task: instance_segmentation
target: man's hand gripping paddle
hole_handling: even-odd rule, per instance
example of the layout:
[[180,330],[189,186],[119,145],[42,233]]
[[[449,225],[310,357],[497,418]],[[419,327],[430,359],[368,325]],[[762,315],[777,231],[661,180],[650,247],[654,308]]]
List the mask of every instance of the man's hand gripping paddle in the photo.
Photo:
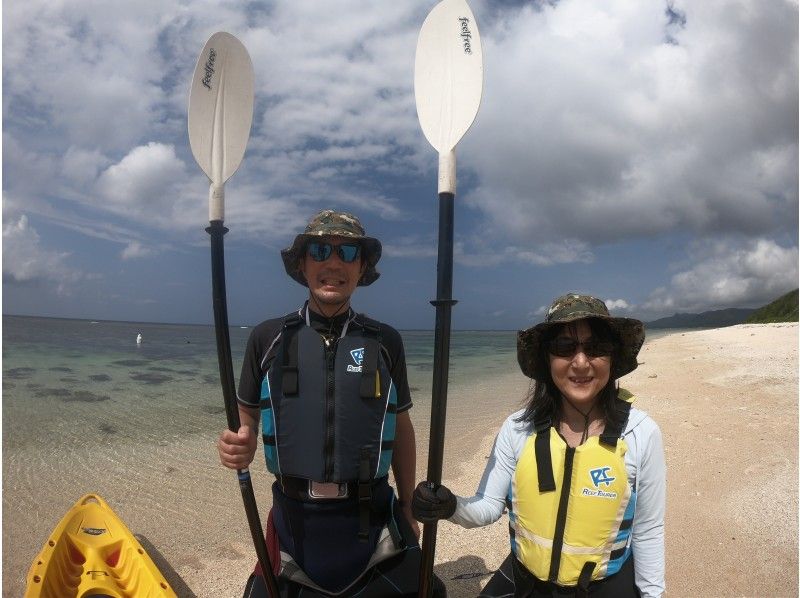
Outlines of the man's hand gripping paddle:
[[[247,51],[240,41],[229,33],[219,32],[210,37],[200,55],[193,76],[189,99],[188,130],[191,149],[196,161],[210,180],[209,211],[210,226],[206,229],[211,238],[213,306],[220,376],[229,430],[236,432],[240,425],[231,355],[225,284],[223,235],[229,230],[224,227],[224,184],[240,166],[248,140],[252,123],[254,96],[254,79],[252,63]],[[250,529],[259,562],[270,597],[278,598],[277,585],[270,561],[253,491],[249,469],[238,470],[239,483]]]
[[[453,240],[453,210],[456,182],[455,147],[472,124],[479,108],[482,92],[483,75],[482,52],[478,29],[472,11],[465,0],[443,0],[431,10],[421,28],[416,49],[415,72],[415,95],[419,121],[426,138],[439,154],[438,188],[439,200],[439,230],[437,272],[437,298],[432,303],[436,308],[435,340],[430,434],[427,479],[434,489],[441,483],[448,383],[451,308],[456,302],[452,298]],[[420,581],[420,596],[431,596],[437,524],[433,522],[424,524]]]

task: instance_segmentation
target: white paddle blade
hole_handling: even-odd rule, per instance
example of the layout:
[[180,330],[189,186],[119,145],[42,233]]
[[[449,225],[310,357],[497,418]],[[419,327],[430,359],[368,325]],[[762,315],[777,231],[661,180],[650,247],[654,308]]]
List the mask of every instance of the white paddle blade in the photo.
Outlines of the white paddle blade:
[[483,83],[483,64],[480,37],[473,13],[465,0],[443,0],[431,10],[421,28],[416,49],[415,70],[415,88],[416,106],[421,127],[428,141],[441,154],[449,154],[470,127],[477,113],[481,99]]
[[241,163],[249,137],[252,122],[254,97],[254,79],[252,63],[245,47],[237,38],[227,32],[218,32],[211,36],[200,54],[193,76],[189,99],[188,126],[190,146],[197,162],[211,181],[213,188],[221,188],[234,173]]

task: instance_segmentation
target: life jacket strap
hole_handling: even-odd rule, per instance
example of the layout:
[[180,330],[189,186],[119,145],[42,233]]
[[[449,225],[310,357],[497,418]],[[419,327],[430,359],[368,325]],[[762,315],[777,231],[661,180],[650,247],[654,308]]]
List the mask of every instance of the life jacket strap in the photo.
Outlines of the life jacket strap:
[[552,460],[550,446],[550,430],[552,422],[550,417],[538,417],[534,415],[534,428],[536,433],[535,444],[535,453],[537,468],[539,491],[544,492],[555,491],[556,487],[552,466]]
[[362,448],[361,452],[359,470],[358,494],[359,510],[359,530],[358,537],[361,542],[367,542],[369,538],[370,524],[370,510],[372,499],[372,480],[370,464],[370,451],[366,448]]
[[592,574],[596,565],[596,562],[587,561],[583,566],[579,575],[575,594],[576,598],[589,598],[589,589]]
[[304,323],[300,315],[296,313],[287,317],[284,321],[281,334],[284,341],[282,344],[282,357],[281,361],[282,377],[282,392],[284,396],[297,396],[299,392],[298,357],[298,343],[296,331],[299,326]]
[[631,407],[631,403],[616,397],[613,408],[617,411],[618,417],[617,422],[611,426],[607,425],[604,430],[599,439],[601,443],[611,447],[616,447],[617,441],[621,436],[627,424]]

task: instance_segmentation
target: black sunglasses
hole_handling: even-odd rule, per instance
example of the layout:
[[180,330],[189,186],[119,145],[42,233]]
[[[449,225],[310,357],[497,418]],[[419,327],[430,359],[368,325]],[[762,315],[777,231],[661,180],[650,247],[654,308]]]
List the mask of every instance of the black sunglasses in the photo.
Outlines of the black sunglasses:
[[555,356],[565,358],[574,356],[580,347],[586,356],[590,358],[609,356],[613,353],[615,346],[614,342],[589,339],[584,342],[580,342],[572,338],[564,337],[557,337],[548,343],[547,348],[548,352]]
[[323,262],[329,259],[335,249],[342,262],[347,263],[352,263],[359,257],[360,251],[360,245],[356,243],[348,243],[336,245],[326,242],[311,241],[307,246],[307,253],[315,262]]

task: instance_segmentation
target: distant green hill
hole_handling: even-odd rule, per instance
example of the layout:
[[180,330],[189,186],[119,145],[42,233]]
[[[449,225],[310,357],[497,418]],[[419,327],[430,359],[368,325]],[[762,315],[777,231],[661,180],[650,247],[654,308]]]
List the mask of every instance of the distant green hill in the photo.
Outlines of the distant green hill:
[[766,323],[789,322],[797,322],[799,318],[798,311],[798,302],[799,290],[795,289],[765,306],[760,308],[746,318],[745,323]]
[[704,312],[698,314],[686,313],[677,313],[671,316],[644,323],[647,329],[680,328],[715,328],[735,325],[743,323],[751,314],[755,312],[755,309],[739,308],[727,308],[729,309],[716,310]]

